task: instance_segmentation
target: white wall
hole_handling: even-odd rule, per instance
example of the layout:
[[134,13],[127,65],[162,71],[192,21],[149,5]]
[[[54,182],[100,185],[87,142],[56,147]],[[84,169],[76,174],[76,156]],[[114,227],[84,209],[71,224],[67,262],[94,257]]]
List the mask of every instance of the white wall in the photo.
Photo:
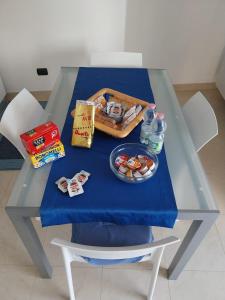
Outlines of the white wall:
[[169,70],[174,83],[188,83],[211,82],[215,81],[215,73],[219,59],[225,44],[225,0],[129,0],[127,2],[127,12],[125,46],[126,50],[143,52],[145,65],[158,68],[166,68]]
[[[0,72],[3,78],[8,92],[11,91],[17,91],[25,87],[31,90],[47,90],[51,89],[60,65],[86,65],[88,62],[88,55],[90,51],[107,50],[122,51],[124,46],[125,18],[126,0],[0,0]],[[47,67],[49,72],[48,76],[40,77],[36,75],[36,67]]]
[[225,47],[219,63],[216,74],[216,85],[225,100]]
[[[60,65],[86,65],[88,61],[88,56],[91,51],[105,50],[118,51],[122,50],[143,52],[145,65],[148,66],[169,69],[174,83],[214,82],[214,76],[218,61],[225,44],[225,0],[0,0],[0,71],[8,92],[17,91],[25,87],[31,90],[47,90],[51,89]],[[49,71],[49,76],[37,77],[36,72],[36,67],[47,67]]]

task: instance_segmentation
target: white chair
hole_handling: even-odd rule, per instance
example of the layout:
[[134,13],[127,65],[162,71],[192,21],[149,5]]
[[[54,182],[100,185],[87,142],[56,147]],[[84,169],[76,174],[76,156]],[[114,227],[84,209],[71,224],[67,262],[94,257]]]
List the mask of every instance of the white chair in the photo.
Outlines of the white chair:
[[100,66],[105,67],[103,66],[110,67],[142,67],[142,53],[126,52],[95,52],[91,54],[90,65],[93,66]]
[[32,94],[25,89],[23,89],[8,105],[0,121],[0,133],[8,139],[18,150],[25,159],[27,157],[27,153],[20,139],[20,134],[32,129],[41,123],[47,115],[45,111],[39,103],[33,96]]
[[197,92],[196,94],[189,99],[187,103],[185,103],[182,109],[185,120],[190,132],[193,141],[197,152],[213,138],[218,134],[218,126],[216,117],[214,112],[211,106],[207,100],[201,92]]
[[75,298],[71,268],[71,262],[76,261],[80,262],[87,263],[87,262],[83,257],[98,259],[108,259],[108,260],[133,258],[135,257],[144,256],[140,262],[145,261],[151,261],[153,264],[152,274],[147,299],[152,300],[153,294],[155,287],[160,264],[162,258],[163,252],[166,246],[179,242],[179,239],[173,236],[154,242],[147,244],[135,246],[123,247],[100,247],[81,245],[58,239],[53,239],[50,243],[60,247],[62,251],[66,273],[70,297],[70,300],[75,300]]

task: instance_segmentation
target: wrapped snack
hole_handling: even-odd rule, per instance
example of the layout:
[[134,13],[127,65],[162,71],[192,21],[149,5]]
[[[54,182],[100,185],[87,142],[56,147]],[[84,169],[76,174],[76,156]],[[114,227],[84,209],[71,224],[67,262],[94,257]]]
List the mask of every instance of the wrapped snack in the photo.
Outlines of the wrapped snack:
[[87,101],[77,100],[76,104],[76,108],[73,126],[72,139],[72,145],[75,146],[90,148],[92,144],[92,142],[94,131],[94,123],[95,111],[95,107],[93,102]]
[[155,166],[155,164],[153,160],[149,159],[148,160],[147,158],[146,163],[148,167],[150,171],[151,169],[151,171],[154,170]]
[[115,165],[118,167],[120,167],[120,165],[124,165],[125,166],[129,158],[128,155],[121,155],[117,157],[115,161]]
[[152,172],[153,171],[149,169],[145,174],[142,175],[144,176],[149,176]]
[[105,97],[102,95],[100,96],[94,100],[93,101],[91,100],[89,101],[93,102],[96,107],[97,110],[99,111],[103,110],[106,105],[107,102],[106,101]]
[[146,165],[148,169],[153,170],[155,168],[155,164],[153,160],[152,161],[149,157],[142,155],[138,155],[138,158],[142,165]]
[[128,126],[131,122],[132,121],[135,119],[136,115],[136,113],[131,114],[123,123],[122,126],[123,129]]
[[142,106],[141,105],[137,105],[136,107],[135,114],[136,112],[136,117],[142,110]]
[[146,163],[144,163],[140,169],[139,171],[142,175],[146,173],[149,169]]
[[135,178],[140,178],[144,176],[138,171],[135,171],[137,172],[133,172],[135,173],[133,174]]
[[137,156],[139,160],[141,163],[142,164],[144,164],[146,161],[146,156],[142,155],[139,155]]
[[73,179],[68,180],[68,188],[69,196],[71,197],[84,193],[84,191],[81,184],[80,183],[76,178],[71,178]]
[[133,174],[132,170],[129,169],[126,174],[127,177],[133,177]]
[[122,119],[123,112],[123,108],[121,104],[122,103],[112,102],[108,102],[106,108],[106,112],[109,117],[114,119],[115,120],[117,121],[115,122],[120,122]]
[[141,164],[139,160],[135,157],[131,157],[127,162],[127,166],[132,170],[135,170],[140,168],[141,166]]
[[132,115],[135,114],[136,110],[136,106],[135,105],[131,107],[131,108],[127,110],[123,117],[123,121],[127,119]]
[[62,177],[55,182],[60,190],[64,193],[66,193],[68,191],[67,186],[68,188],[67,178],[63,177]]
[[129,169],[121,164],[118,170],[120,173],[125,174],[128,170]]
[[80,171],[80,172],[76,174],[73,178],[77,179],[78,182],[82,185],[84,185],[88,179],[88,178],[91,174],[83,170]]

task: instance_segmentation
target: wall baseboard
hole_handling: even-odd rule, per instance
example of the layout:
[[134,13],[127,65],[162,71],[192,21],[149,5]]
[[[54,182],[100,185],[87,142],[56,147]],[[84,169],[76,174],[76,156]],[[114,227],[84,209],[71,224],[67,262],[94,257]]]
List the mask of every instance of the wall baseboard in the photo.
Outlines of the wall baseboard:
[[188,91],[203,90],[207,90],[216,89],[216,83],[214,82],[210,83],[200,83],[184,84],[175,84],[173,85],[175,90],[178,91]]
[[[51,91],[31,91],[32,95],[39,101],[47,101],[51,93]],[[5,97],[5,100],[10,101],[19,93],[15,92],[9,92],[11,93],[7,93]]]
[[[183,84],[173,84],[175,91],[190,91],[203,90],[207,90],[216,89],[216,85],[213,81],[213,83],[201,83]],[[32,91],[33,96],[39,101],[47,101],[51,93],[51,91]],[[7,101],[11,101],[17,94],[16,92],[11,92],[6,94],[5,98]]]

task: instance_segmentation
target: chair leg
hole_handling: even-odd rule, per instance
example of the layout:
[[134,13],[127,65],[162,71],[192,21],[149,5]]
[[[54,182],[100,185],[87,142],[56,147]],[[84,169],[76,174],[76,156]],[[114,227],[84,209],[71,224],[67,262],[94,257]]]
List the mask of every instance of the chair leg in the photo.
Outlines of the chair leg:
[[156,249],[155,258],[153,260],[153,267],[152,274],[150,282],[148,296],[147,295],[147,300],[152,300],[153,295],[155,288],[157,278],[161,261],[164,249],[164,247],[162,247],[157,250]]
[[69,288],[70,300],[75,300],[75,295],[73,285],[72,273],[71,268],[71,263],[70,256],[66,248],[62,248],[63,255],[65,267],[67,280],[68,288]]

